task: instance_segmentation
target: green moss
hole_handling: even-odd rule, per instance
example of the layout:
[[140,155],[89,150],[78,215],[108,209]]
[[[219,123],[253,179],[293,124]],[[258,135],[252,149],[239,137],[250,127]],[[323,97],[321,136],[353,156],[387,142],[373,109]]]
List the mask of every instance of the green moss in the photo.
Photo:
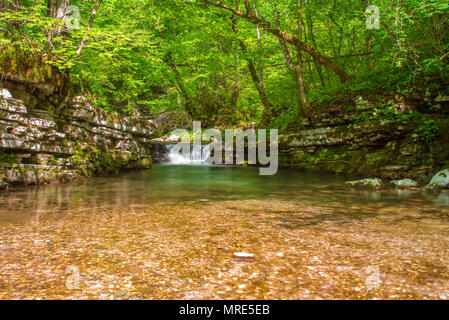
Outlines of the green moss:
[[364,164],[367,168],[371,169],[386,166],[391,163],[394,156],[389,150],[385,149],[380,149],[380,150],[370,153],[366,154],[365,156],[365,160]]
[[19,163],[21,158],[18,155],[9,153],[0,153],[0,165],[8,165],[15,164]]
[[448,139],[447,133],[449,132],[449,118],[447,119],[441,119],[436,121],[436,125],[438,129],[438,135],[443,138]]

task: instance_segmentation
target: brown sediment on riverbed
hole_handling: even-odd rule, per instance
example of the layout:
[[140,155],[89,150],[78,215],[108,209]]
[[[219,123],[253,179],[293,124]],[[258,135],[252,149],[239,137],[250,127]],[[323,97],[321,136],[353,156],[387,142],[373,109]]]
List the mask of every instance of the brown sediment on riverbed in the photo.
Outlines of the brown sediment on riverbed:
[[[102,207],[69,210],[58,214],[49,211],[39,213],[29,221],[0,225],[1,252],[0,257],[0,299],[285,299],[449,299],[449,208],[420,203],[414,208],[404,205],[393,208],[366,203],[363,207],[346,208],[335,203],[325,208],[285,201],[249,201],[191,202],[182,205],[166,204],[137,206],[121,209]],[[367,291],[367,269],[370,265],[380,269],[378,287]],[[67,277],[72,275],[70,265],[80,270],[80,289],[67,289]],[[235,252],[246,252],[254,255],[255,262],[237,262],[232,260]]]

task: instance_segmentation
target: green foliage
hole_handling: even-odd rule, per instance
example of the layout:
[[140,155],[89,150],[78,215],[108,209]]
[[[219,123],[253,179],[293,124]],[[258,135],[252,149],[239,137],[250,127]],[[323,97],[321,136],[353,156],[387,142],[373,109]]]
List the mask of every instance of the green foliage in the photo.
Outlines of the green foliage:
[[[109,112],[131,115],[152,115],[184,108],[194,119],[203,121],[204,126],[233,127],[244,127],[253,122],[260,122],[267,111],[271,115],[269,127],[284,128],[299,121],[302,115],[295,71],[289,70],[278,38],[262,27],[258,28],[245,19],[234,16],[238,34],[233,31],[230,12],[206,4],[200,0],[185,1],[173,0],[115,0],[103,1],[91,29],[87,28],[96,0],[74,0],[69,3],[80,7],[82,27],[78,30],[67,30],[64,21],[47,17],[47,0],[23,0],[20,7],[4,11],[0,14],[1,55],[7,68],[26,66],[25,71],[36,69],[36,61],[69,73],[72,82],[91,92],[96,98],[95,104]],[[254,7],[258,16],[274,25],[277,19],[282,30],[293,35],[298,35],[298,19],[301,12],[303,31],[302,40],[345,69],[353,77],[347,84],[341,84],[337,76],[303,52],[303,74],[307,96],[314,113],[321,109],[349,105],[358,94],[368,98],[383,91],[391,91],[404,95],[412,92],[425,80],[432,92],[447,90],[449,81],[449,34],[448,29],[449,5],[447,0],[378,0],[373,3],[381,9],[381,29],[369,31],[365,25],[366,18],[364,1],[331,1],[325,0],[303,1],[303,7],[299,11],[297,1],[285,0],[279,1],[255,0]],[[256,84],[248,69],[249,61],[253,62],[272,110],[267,110]],[[287,44],[291,60],[296,64],[297,48]],[[75,53],[84,37],[87,42],[80,56]],[[418,130],[423,136],[432,137],[431,130]],[[217,1],[235,7],[235,0]],[[432,128],[432,124],[425,124],[422,128]],[[242,50],[241,41],[247,47]]]
[[12,163],[16,163],[18,162],[17,157],[16,155],[9,153],[0,153],[0,164],[5,163],[9,164]]
[[367,112],[360,113],[355,116],[356,121],[361,122],[365,122],[379,120],[385,120],[398,123],[398,124],[408,128],[419,137],[420,140],[429,142],[435,139],[439,130],[439,127],[437,121],[428,115],[413,111],[406,113],[397,110],[397,106],[384,105]]

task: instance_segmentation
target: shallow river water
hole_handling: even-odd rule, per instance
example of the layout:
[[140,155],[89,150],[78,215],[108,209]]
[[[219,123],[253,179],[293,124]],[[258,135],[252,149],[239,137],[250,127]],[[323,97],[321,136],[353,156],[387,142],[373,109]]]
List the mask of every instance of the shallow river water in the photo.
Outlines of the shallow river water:
[[[0,299],[323,299],[449,299],[449,192],[436,195],[393,191],[383,192],[357,192],[342,188],[343,178],[315,175],[292,171],[281,171],[275,176],[259,176],[257,169],[225,167],[156,165],[150,170],[65,184],[34,187],[17,191],[0,193]],[[254,254],[254,261],[248,262],[233,260],[236,251]]]

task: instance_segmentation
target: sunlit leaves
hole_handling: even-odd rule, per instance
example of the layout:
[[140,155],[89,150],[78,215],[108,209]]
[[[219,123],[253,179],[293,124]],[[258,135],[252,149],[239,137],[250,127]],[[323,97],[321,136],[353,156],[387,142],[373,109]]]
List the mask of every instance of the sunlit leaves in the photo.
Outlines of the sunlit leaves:
[[[23,1],[22,9],[2,12],[0,18],[1,46],[16,46],[33,58],[46,57],[45,62],[64,70],[70,70],[72,79],[93,92],[97,99],[96,104],[108,110],[130,114],[155,113],[182,108],[190,101],[196,116],[211,120],[212,125],[235,125],[259,120],[263,108],[248,70],[246,59],[254,60],[258,68],[262,68],[265,89],[279,119],[293,119],[297,113],[298,93],[294,78],[284,62],[284,57],[277,38],[260,27],[261,43],[259,48],[255,26],[241,18],[235,19],[239,30],[236,35],[231,28],[231,13],[207,5],[201,0],[117,0],[103,1],[80,58],[74,53],[84,35],[95,0],[82,1],[74,0],[69,4],[80,6],[82,29],[67,31],[63,21],[47,18],[46,0]],[[381,28],[377,30],[366,30],[366,6],[363,1],[303,0],[302,18],[304,40],[344,68],[346,72],[356,77],[363,73],[394,68],[394,72],[406,72],[415,76],[423,72],[443,72],[447,68],[449,35],[448,27],[449,5],[446,0],[382,0],[376,1],[381,17]],[[280,28],[294,35],[298,33],[298,0],[255,0],[254,4],[259,16],[273,24],[278,16]],[[305,86],[309,96],[316,97],[316,90],[337,85],[338,79],[331,73],[322,68],[308,55],[303,54]],[[296,64],[296,48],[289,47],[292,59]],[[244,53],[239,45],[239,39],[245,43],[247,49]],[[237,5],[234,0],[220,1],[231,6]],[[285,121],[273,119],[274,124]]]

